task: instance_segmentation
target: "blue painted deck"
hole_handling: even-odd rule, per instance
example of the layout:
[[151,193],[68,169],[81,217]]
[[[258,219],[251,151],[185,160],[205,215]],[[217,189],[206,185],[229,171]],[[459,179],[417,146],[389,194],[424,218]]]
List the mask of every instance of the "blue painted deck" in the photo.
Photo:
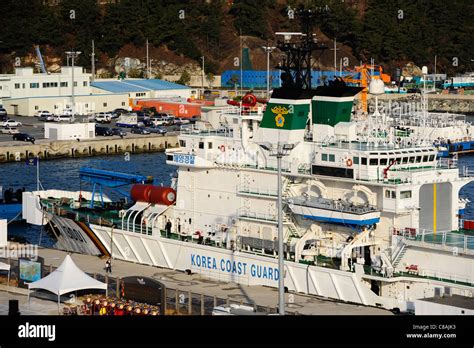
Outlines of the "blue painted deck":
[[451,154],[460,153],[474,152],[474,141],[472,140],[470,141],[465,141],[456,143],[446,144],[442,145],[448,148],[447,150],[441,151],[438,153],[438,157],[449,157]]
[[0,204],[0,219],[5,219],[9,221],[16,217],[22,210],[22,204]]

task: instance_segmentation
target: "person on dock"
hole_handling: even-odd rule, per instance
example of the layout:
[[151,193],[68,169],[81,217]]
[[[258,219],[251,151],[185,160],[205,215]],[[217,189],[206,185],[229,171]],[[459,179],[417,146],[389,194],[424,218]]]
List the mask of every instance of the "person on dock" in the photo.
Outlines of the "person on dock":
[[109,257],[106,262],[106,273],[112,273],[111,259]]

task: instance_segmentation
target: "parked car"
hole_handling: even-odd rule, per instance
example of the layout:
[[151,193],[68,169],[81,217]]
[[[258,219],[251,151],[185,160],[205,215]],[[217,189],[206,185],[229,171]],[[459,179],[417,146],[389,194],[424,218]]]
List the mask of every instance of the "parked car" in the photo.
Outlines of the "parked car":
[[50,114],[43,114],[38,117],[39,122],[40,121],[44,121],[48,122],[50,121],[54,121],[54,115]]
[[0,107],[0,117],[8,116],[7,115],[7,111],[3,108]]
[[121,108],[116,108],[118,109],[115,109],[111,112],[110,113],[112,114],[112,118],[114,119],[119,117],[120,115],[124,114],[128,114],[129,111],[125,109]]
[[98,135],[103,136],[112,136],[113,134],[112,130],[108,127],[106,127],[96,126],[95,131],[95,135],[98,136]]
[[22,141],[26,141],[34,143],[35,142],[35,138],[30,135],[26,133],[18,133],[13,135],[13,140]]
[[95,119],[96,122],[101,123],[110,123],[112,119],[112,114],[104,112],[100,112],[96,114],[94,119]]
[[0,132],[3,134],[18,134],[19,132],[20,131],[16,128],[13,128],[8,126],[6,127],[1,128]]
[[71,115],[65,114],[61,114],[63,115],[55,115],[53,120],[56,122],[71,122],[75,120],[75,118]]
[[8,127],[6,126],[13,127],[21,127],[23,123],[10,119],[3,122],[2,127]]
[[186,118],[177,118],[179,117],[175,118],[174,123],[175,125],[179,126],[183,125],[190,124],[190,120]]
[[167,132],[166,128],[159,126],[158,126],[152,125],[154,126],[150,126],[148,129],[151,133],[160,134],[164,136]]
[[113,135],[117,135],[122,137],[127,135],[127,132],[119,128],[113,128],[112,131]]
[[52,117],[52,113],[50,113],[50,112],[46,110],[41,110],[43,111],[37,111],[34,116],[37,117],[41,117],[43,115],[51,115]]
[[137,134],[141,134],[143,135],[152,133],[147,129],[142,127],[134,127],[131,129],[131,133]]
[[157,126],[161,126],[165,125],[166,121],[166,119],[167,118],[159,116],[161,117],[155,117],[151,118],[151,121],[153,125]]

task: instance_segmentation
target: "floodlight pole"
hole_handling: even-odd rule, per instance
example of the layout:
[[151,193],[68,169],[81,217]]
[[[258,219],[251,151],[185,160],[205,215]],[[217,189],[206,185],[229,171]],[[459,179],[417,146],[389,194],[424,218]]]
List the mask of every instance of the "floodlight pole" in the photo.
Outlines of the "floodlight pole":
[[277,186],[278,194],[277,192],[278,198],[277,206],[278,214],[278,259],[279,279],[278,277],[279,285],[278,287],[279,291],[279,315],[285,315],[285,306],[284,283],[284,262],[283,233],[282,210],[282,160],[283,154],[282,149],[282,145],[278,142],[277,149],[277,172],[278,182]]
[[75,113],[75,96],[74,91],[75,85],[74,87],[75,82],[74,75],[74,71],[75,63],[74,65],[75,60],[81,53],[82,52],[71,51],[67,51],[66,54],[68,58],[71,58],[72,64],[72,92],[71,96],[72,108],[72,116],[74,119]]

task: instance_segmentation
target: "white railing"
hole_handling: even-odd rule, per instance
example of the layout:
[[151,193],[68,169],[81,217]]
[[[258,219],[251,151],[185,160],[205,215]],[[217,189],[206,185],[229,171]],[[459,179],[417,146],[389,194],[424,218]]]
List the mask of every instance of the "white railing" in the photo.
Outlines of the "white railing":
[[274,189],[258,187],[250,187],[238,186],[237,190],[239,194],[240,193],[256,195],[267,196],[275,196],[275,198],[278,194],[278,191]]

